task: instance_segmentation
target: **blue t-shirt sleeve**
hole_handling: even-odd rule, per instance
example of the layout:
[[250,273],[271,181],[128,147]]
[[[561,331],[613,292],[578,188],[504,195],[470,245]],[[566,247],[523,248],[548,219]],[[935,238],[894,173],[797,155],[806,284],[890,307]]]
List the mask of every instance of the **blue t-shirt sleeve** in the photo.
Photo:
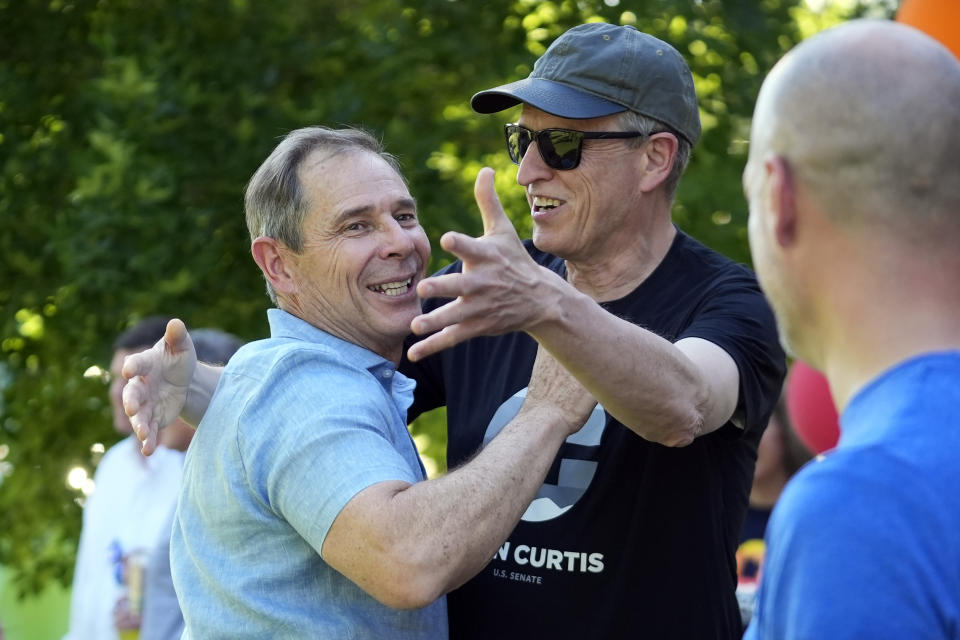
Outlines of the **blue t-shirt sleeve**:
[[270,376],[271,384],[263,388],[260,399],[244,412],[239,435],[244,467],[255,494],[290,525],[319,553],[330,526],[343,508],[357,493],[376,483],[394,480],[415,483],[423,478],[409,456],[416,456],[415,450],[401,453],[401,448],[412,447],[404,422],[383,387],[367,372],[326,362],[320,368],[307,352],[288,355]]
[[918,525],[923,519],[907,497],[896,510],[877,511],[876,504],[890,504],[891,491],[906,494],[911,490],[890,478],[885,479],[819,462],[811,462],[787,486],[771,517],[766,540],[766,553],[756,611],[746,638],[788,640],[832,638],[837,639],[918,639],[946,637],[931,617],[929,574],[916,569],[936,561],[924,547]]

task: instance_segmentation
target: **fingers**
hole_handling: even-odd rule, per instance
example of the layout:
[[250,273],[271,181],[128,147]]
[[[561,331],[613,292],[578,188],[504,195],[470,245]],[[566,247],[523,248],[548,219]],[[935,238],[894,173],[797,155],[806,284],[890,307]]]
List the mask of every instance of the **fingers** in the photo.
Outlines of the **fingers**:
[[123,388],[122,396],[125,413],[130,417],[130,422],[135,434],[142,443],[141,450],[144,455],[151,455],[156,448],[157,436],[157,428],[153,421],[153,412],[151,407],[143,403],[143,398],[147,392],[144,388],[144,383],[142,377],[136,376]]
[[163,340],[168,353],[178,353],[192,348],[192,341],[187,330],[185,325],[181,320],[174,318],[169,321],[166,327]]
[[425,279],[418,283],[417,290],[418,296],[423,299],[436,297],[455,298],[459,296],[469,294],[469,279],[463,273],[450,273],[445,275],[433,276]]
[[478,174],[475,183],[474,196],[480,210],[485,235],[489,235],[504,231],[508,228],[512,231],[514,227],[506,215],[495,190],[495,171],[488,167],[483,167]]
[[[125,357],[121,372],[121,375],[128,380],[131,380],[138,376],[146,375],[150,370],[153,364],[151,349],[145,351],[129,355]],[[125,387],[124,396],[126,398],[126,390],[129,386]]]
[[411,322],[411,331],[417,335],[424,335],[442,329],[448,325],[455,324],[460,318],[460,314],[458,310],[458,304],[462,301],[456,300],[440,307],[426,314],[422,314],[414,318]]
[[454,255],[466,263],[476,262],[488,259],[495,259],[498,253],[497,246],[488,240],[484,241],[485,236],[474,238],[466,234],[450,231],[441,236],[440,245],[443,250]]
[[476,303],[464,298],[459,298],[424,314],[415,317],[411,323],[411,331],[418,335],[423,335],[449,328],[455,325],[469,325],[469,329],[475,335],[486,335],[482,332],[495,329],[492,320],[498,316],[496,310],[486,305]]
[[141,443],[141,452],[145,455],[151,455],[156,448],[158,436],[158,430],[152,419],[148,419],[144,414],[139,414],[131,417],[131,421],[134,431]]
[[144,392],[142,388],[143,383],[138,374],[133,374],[137,376],[131,379],[124,387],[122,391],[122,402],[126,415],[131,417],[140,411],[142,399]]
[[148,431],[147,438],[141,440],[142,444],[141,451],[144,456],[149,456],[155,451],[157,444],[157,431],[155,429]]
[[131,416],[131,421],[134,431],[141,443],[141,452],[145,455],[150,455],[155,449],[157,444],[158,430],[157,426],[153,417],[153,411],[145,410]]
[[446,327],[440,331],[412,345],[407,352],[407,356],[410,361],[415,362],[481,334],[479,330],[471,327],[471,323],[461,323]]

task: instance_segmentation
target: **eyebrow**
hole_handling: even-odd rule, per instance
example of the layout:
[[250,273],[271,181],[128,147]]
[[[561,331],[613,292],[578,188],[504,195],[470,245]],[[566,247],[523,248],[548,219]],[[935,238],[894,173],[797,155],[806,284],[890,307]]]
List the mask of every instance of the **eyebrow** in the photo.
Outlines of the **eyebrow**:
[[[333,219],[332,224],[337,225],[355,217],[361,217],[369,214],[378,208],[372,204],[368,204],[348,209],[340,213]],[[417,206],[415,199],[411,198],[400,198],[392,203],[392,208],[412,208],[416,210]]]

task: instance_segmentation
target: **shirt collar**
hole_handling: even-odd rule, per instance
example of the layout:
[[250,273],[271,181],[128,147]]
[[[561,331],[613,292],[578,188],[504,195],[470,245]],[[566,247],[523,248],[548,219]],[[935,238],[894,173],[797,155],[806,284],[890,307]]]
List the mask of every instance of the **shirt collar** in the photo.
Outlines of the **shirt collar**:
[[365,348],[335,336],[282,309],[273,308],[266,310],[272,338],[289,338],[326,346],[340,354],[348,361],[360,368],[366,369],[377,379],[387,392],[392,394],[394,389],[403,396],[409,395],[412,403],[412,393],[415,383],[398,372],[394,363]]

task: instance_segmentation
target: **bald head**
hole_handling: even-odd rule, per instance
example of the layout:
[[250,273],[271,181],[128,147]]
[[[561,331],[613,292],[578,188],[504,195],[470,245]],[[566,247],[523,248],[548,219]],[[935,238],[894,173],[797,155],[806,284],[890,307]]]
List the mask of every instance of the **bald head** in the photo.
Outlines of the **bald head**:
[[763,84],[757,104],[752,130],[751,159],[772,153],[786,159],[796,180],[836,223],[897,233],[900,237],[927,240],[948,234],[956,241],[960,232],[960,63],[944,46],[912,27],[885,21],[864,20],[847,23],[806,40],[779,62]]

